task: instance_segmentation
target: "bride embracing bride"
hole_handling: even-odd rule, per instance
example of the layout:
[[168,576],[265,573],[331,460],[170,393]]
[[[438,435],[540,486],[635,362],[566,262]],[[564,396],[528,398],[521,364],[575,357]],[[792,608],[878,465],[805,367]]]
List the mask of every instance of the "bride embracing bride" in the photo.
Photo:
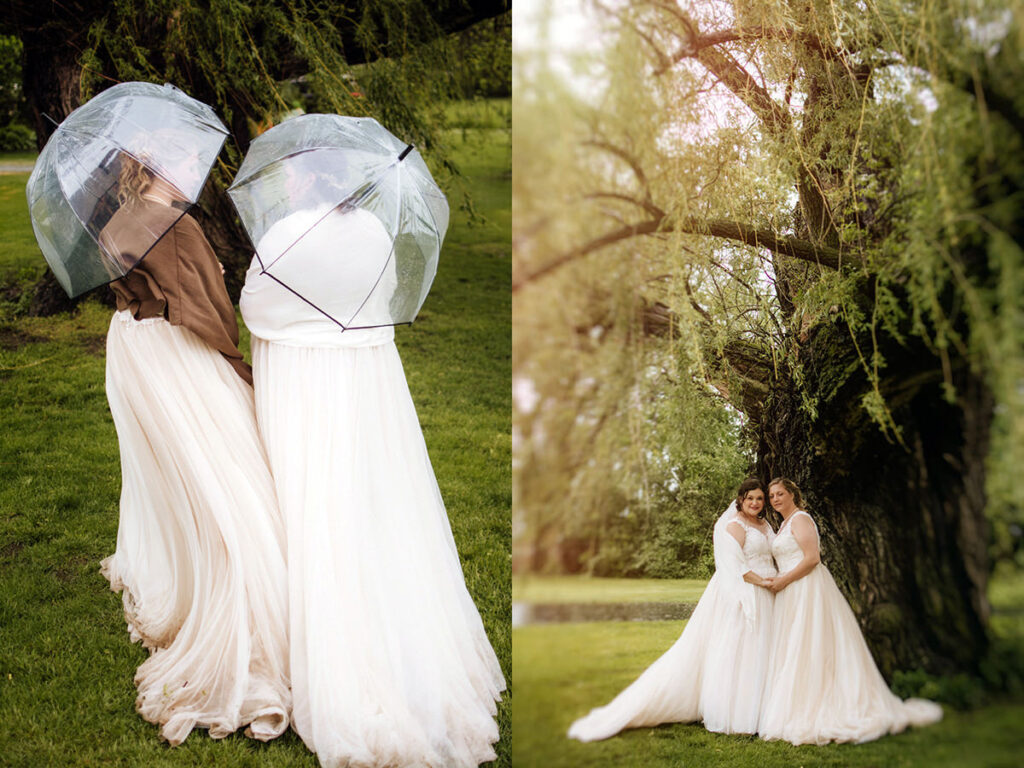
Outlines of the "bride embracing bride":
[[817,529],[803,502],[799,487],[784,477],[769,483],[769,500],[784,520],[777,534],[759,517],[765,494],[757,479],[743,482],[733,503],[714,525],[715,572],[678,641],[615,699],[572,724],[568,736],[585,742],[609,738],[624,729],[702,720],[708,731],[756,734],[767,740],[784,740],[797,745],[869,741],[907,728],[935,723],[943,717],[940,705],[920,699],[899,700],[889,689],[876,666],[853,613],[822,560]]
[[676,643],[608,705],[595,709],[572,725],[568,735],[581,741],[594,741],[608,738],[627,728],[651,727],[662,723],[703,721],[708,730],[726,733],[756,733],[766,671],[773,598],[766,581],[777,573],[771,557],[772,528],[760,517],[766,496],[759,480],[751,479],[739,486],[737,497],[714,525],[714,555],[716,571]]

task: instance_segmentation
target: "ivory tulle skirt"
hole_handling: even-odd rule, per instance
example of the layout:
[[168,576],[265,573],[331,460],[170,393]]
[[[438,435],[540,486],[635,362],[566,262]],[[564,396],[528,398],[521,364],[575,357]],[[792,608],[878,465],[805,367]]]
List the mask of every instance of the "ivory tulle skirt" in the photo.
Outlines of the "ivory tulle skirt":
[[919,726],[939,721],[942,716],[941,707],[933,702],[917,699],[901,700],[891,692],[875,664],[852,611],[827,568],[820,563],[806,576],[796,581],[777,594],[774,609],[773,649],[770,660],[759,728],[761,738],[786,740],[794,744],[824,744],[830,742],[864,742],[904,730],[909,725]]
[[257,430],[251,391],[224,359],[190,331],[159,318],[136,321],[125,311],[114,314],[107,337],[106,390],[119,441],[122,471],[122,485],[116,553],[101,564],[113,590],[121,592],[130,634],[152,652],[136,672],[137,710],[147,720],[161,725],[161,733],[172,745],[182,742],[193,728],[208,728],[211,737],[220,738],[249,723],[248,735],[264,740],[280,735],[287,726],[290,703],[287,674],[287,604],[284,535],[272,481]]
[[585,742],[606,739],[627,728],[651,727],[662,723],[703,721],[707,730],[725,733],[755,733],[758,726],[759,706],[764,686],[773,610],[773,595],[768,589],[756,588],[754,622],[748,622],[738,601],[726,594],[716,573],[712,578],[678,640],[637,679],[606,706],[600,707],[573,723],[568,736]]
[[359,347],[303,347],[271,342],[252,337],[258,421],[266,445],[287,530],[289,570],[293,727],[325,766],[434,766],[441,768],[473,766],[496,757],[491,746],[499,737],[493,715],[505,681],[464,580],[449,524],[394,342]]

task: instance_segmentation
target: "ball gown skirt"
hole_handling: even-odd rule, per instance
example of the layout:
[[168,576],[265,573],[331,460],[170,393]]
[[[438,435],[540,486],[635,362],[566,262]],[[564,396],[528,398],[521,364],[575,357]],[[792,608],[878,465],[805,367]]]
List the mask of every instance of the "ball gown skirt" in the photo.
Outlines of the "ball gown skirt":
[[[466,588],[452,534],[390,328],[341,333],[336,325],[310,319],[311,336],[327,344],[304,346],[252,337],[257,413],[287,527],[294,728],[324,766],[434,766],[442,768],[473,766],[496,757],[491,745],[499,738],[493,715],[505,682],[478,613]],[[271,303],[257,304],[252,274],[243,297],[243,312],[254,334],[260,326],[257,311],[270,311]]]
[[[812,571],[776,594],[773,622],[773,644],[759,730],[762,739],[788,741],[794,744],[824,744],[830,742],[865,742],[915,726],[936,722],[942,718],[942,708],[933,702],[917,699],[901,700],[891,692],[873,660],[853,612],[824,564],[819,563]],[[802,560],[802,551],[785,524],[772,546],[781,572],[789,571]]]
[[[776,575],[770,553],[770,538],[749,528],[743,551],[748,560],[728,574],[720,554],[722,546],[740,546],[727,533],[715,531],[716,570],[677,642],[606,706],[600,707],[573,723],[567,735],[585,742],[606,739],[627,728],[651,727],[662,723],[703,721],[707,730],[725,733],[756,733],[772,629],[773,595],[770,590],[736,582],[747,569],[766,577]],[[754,608],[748,613],[736,595],[744,589]]]
[[257,432],[252,393],[224,358],[188,330],[157,317],[138,321],[126,310],[113,315],[107,338],[106,391],[118,437],[122,469],[122,487],[116,552],[101,565],[114,591],[121,591],[130,634],[152,652],[136,672],[137,709],[144,718],[161,726],[161,733],[172,745],[182,742],[193,728],[208,728],[211,737],[220,738],[249,723],[247,734],[263,740],[278,736],[287,727],[290,698],[287,675],[287,576],[284,555],[284,532],[265,455]]

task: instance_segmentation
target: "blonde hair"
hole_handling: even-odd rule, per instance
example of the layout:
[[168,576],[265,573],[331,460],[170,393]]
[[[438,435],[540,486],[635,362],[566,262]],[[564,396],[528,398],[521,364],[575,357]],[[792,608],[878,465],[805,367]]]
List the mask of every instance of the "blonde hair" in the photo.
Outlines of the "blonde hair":
[[788,491],[792,494],[796,508],[799,509],[804,509],[805,503],[800,488],[790,479],[783,477],[777,477],[770,482],[768,486],[769,489],[775,485],[780,484]]
[[152,183],[155,175],[141,162],[129,154],[122,152],[120,160],[121,167],[118,178],[118,187],[117,198],[119,203],[122,207],[139,204],[141,197]]

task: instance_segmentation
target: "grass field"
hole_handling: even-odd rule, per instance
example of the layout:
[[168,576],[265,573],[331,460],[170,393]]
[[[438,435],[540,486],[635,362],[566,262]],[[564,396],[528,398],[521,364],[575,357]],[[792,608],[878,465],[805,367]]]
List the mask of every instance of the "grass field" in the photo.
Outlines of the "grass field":
[[28,214],[25,190],[27,174],[0,174],[0,211],[3,217],[0,227],[0,284],[6,284],[20,273],[40,274],[45,266],[34,236]]
[[[1024,744],[1018,724],[1024,720],[1024,701],[1001,701],[965,713],[947,708],[942,724],[893,736],[863,745],[802,746],[708,733],[698,724],[670,724],[651,729],[630,730],[604,742],[584,744],[565,738],[570,723],[594,707],[607,703],[675,641],[686,622],[600,622],[583,624],[552,624],[520,627],[512,631],[516,697],[513,721],[515,768],[687,768],[702,766],[769,768],[774,766],[929,767],[938,766],[1008,768],[1021,765]],[[538,597],[537,602],[570,602],[626,600],[687,600],[694,589],[699,596],[703,582],[535,577],[526,582],[516,577],[513,598]],[[1019,616],[1024,606],[1024,578],[1019,572],[1004,572],[993,582],[990,592],[996,615],[994,622],[998,634],[1024,638]]]
[[[76,314],[41,318],[16,317],[9,303],[0,310],[0,766],[317,766],[316,760],[292,733],[264,746],[238,735],[216,742],[199,731],[174,750],[159,740],[156,728],[135,715],[132,677],[146,653],[128,640],[119,600],[98,572],[98,561],[114,550],[120,481],[117,442],[104,394],[104,339],[111,311],[88,302]],[[453,216],[435,285],[416,324],[397,331],[397,341],[463,564],[466,580],[507,676],[511,668],[510,609],[510,149],[507,133],[489,131],[487,140],[455,137],[459,162],[484,221],[469,222],[453,200]],[[41,267],[24,203],[25,175],[0,176],[0,274]],[[498,766],[511,765],[508,693],[499,710]]]
[[623,603],[646,602],[696,602],[704,591],[707,581],[698,579],[660,579],[604,578],[573,576],[547,576],[526,575],[513,577],[513,600],[517,602],[538,603]]
[[38,153],[34,152],[8,152],[0,153],[0,164],[9,163],[33,163]]

